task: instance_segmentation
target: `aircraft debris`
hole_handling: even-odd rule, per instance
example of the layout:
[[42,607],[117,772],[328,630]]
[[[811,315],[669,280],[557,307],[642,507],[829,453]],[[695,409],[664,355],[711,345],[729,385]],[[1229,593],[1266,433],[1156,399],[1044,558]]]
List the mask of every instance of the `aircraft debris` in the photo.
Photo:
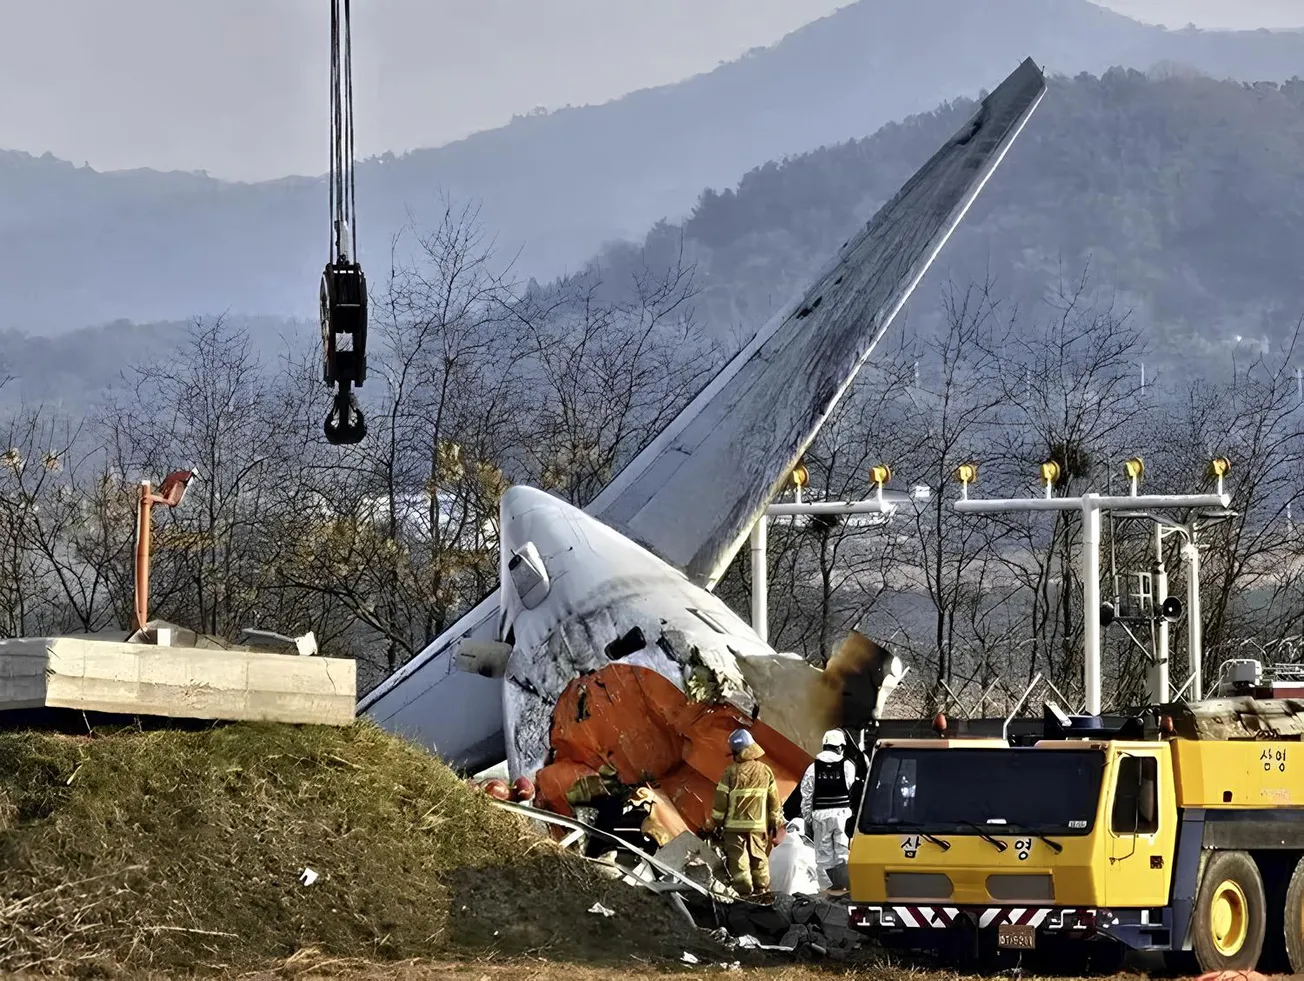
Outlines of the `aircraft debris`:
[[[591,837],[600,839],[610,848],[628,853],[637,859],[640,864],[635,866],[636,871],[644,862],[649,870],[674,880],[687,890],[710,899],[714,894],[711,886],[701,884],[681,871],[614,834],[576,819],[509,801],[490,798],[494,806],[511,811],[522,817],[542,823],[582,832]],[[649,881],[633,874],[632,870],[624,875],[629,884],[647,887]]]
[[[550,781],[537,774],[561,743],[551,736],[564,706],[573,725],[594,709],[596,689],[620,676],[657,677],[675,689],[652,699],[675,723],[669,741],[682,751],[685,732],[708,750],[681,760],[671,754],[652,772],[690,826],[696,824],[689,801],[724,769],[725,758],[712,752],[740,720],[768,726],[794,749],[793,765],[804,770],[823,730],[851,723],[818,719],[807,733],[802,712],[792,710],[812,669],[803,659],[774,652],[710,592],[990,177],[1047,91],[1043,74],[1029,58],[983,100],[971,120],[930,158],[824,268],[808,289],[777,313],[693,400],[581,511],[559,516],[550,549],[543,520],[529,510],[548,496],[528,488],[511,488],[505,497],[499,587],[358,705],[383,726],[416,737],[456,765],[476,770],[508,758],[511,775],[535,776],[541,803],[562,805],[571,782],[595,769],[621,742],[638,743],[628,724],[645,718],[613,706],[606,716],[623,740],[579,743],[568,758],[559,752]],[[484,670],[455,670],[455,651],[472,641],[500,645],[461,659]],[[566,557],[569,538],[592,539],[583,562]],[[667,789],[662,770],[679,767],[683,794]],[[772,762],[782,755],[777,740],[758,737]],[[569,685],[589,685],[585,704]],[[627,785],[641,772],[621,770]],[[736,653],[749,646],[758,654],[751,659]],[[513,648],[502,664],[503,644]]]
[[318,645],[313,631],[309,631],[303,635],[297,636],[291,636],[272,631],[249,627],[241,629],[241,635],[250,638],[256,643],[260,641],[289,646],[294,648],[299,656],[313,656],[319,653]]
[[608,918],[615,915],[615,911],[608,908],[599,902],[595,902],[593,906],[586,911],[593,914],[601,915]]
[[[707,843],[687,832],[676,837],[669,846],[657,850],[655,856],[610,833],[579,820],[507,801],[493,800],[494,805],[538,822],[586,832],[601,840],[613,850],[622,851],[639,861],[632,871],[616,866],[615,871],[630,885],[667,895],[668,902],[688,921],[728,949],[749,949],[788,953],[798,957],[843,958],[858,945],[861,936],[851,927],[847,906],[813,897],[778,894],[765,905],[740,900],[727,885],[728,877],[719,855]],[[605,916],[614,915],[598,902],[588,912]],[[610,864],[590,859],[602,867]]]

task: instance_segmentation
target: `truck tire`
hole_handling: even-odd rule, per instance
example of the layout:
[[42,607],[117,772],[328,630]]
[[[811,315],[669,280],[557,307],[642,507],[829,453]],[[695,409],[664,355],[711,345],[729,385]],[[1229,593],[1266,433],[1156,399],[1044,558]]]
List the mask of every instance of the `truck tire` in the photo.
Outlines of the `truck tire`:
[[1211,853],[1204,870],[1196,900],[1192,944],[1200,969],[1205,972],[1251,970],[1257,966],[1264,946],[1268,909],[1262,878],[1255,862],[1247,853],[1239,851],[1216,851]]
[[1296,865],[1287,885],[1283,910],[1283,938],[1291,972],[1295,974],[1304,974],[1304,858],[1301,858]]

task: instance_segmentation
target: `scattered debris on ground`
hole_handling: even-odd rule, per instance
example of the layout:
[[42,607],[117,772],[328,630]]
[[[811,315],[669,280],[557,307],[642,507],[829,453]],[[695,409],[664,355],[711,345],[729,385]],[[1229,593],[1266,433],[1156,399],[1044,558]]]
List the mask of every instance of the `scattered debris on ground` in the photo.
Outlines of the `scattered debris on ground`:
[[[928,973],[903,967],[879,967],[870,972],[824,966],[792,965],[759,966],[681,963],[669,968],[636,964],[620,968],[580,965],[543,957],[501,961],[480,958],[445,962],[406,961],[381,964],[329,957],[310,949],[288,960],[254,971],[232,976],[244,981],[427,981],[517,981],[524,978],[534,981],[747,981],[835,981],[839,979],[864,978],[874,981],[961,981],[962,975],[938,972]],[[175,975],[143,971],[125,973],[120,981],[166,981]],[[1123,975],[1113,981],[1145,981],[1138,975]],[[1039,981],[1028,974],[1018,975],[1016,981]],[[1040,981],[1056,981],[1060,979],[1045,978]]]

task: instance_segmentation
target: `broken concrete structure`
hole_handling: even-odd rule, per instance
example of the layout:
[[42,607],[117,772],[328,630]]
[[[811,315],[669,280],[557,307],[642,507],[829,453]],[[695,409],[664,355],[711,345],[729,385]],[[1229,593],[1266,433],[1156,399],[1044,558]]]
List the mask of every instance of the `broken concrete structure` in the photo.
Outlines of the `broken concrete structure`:
[[356,666],[354,660],[276,654],[252,651],[133,643],[81,637],[45,637],[0,640],[0,722],[5,711],[23,709],[65,709],[125,715],[239,721],[264,721],[345,726],[354,723],[356,700]]

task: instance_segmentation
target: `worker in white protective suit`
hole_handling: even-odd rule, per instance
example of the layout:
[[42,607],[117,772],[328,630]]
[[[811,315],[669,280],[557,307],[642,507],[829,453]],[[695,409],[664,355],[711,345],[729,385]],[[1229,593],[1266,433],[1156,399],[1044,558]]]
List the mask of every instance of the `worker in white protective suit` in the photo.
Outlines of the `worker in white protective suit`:
[[792,818],[776,835],[776,843],[770,855],[771,890],[777,894],[817,896],[820,891],[815,850],[804,837],[805,825],[802,818]]
[[848,822],[852,814],[852,788],[856,780],[855,764],[845,757],[846,735],[840,730],[830,730],[824,733],[822,750],[804,773],[800,787],[803,816],[815,848],[820,886],[825,890],[844,891],[847,886],[847,864],[849,852]]

